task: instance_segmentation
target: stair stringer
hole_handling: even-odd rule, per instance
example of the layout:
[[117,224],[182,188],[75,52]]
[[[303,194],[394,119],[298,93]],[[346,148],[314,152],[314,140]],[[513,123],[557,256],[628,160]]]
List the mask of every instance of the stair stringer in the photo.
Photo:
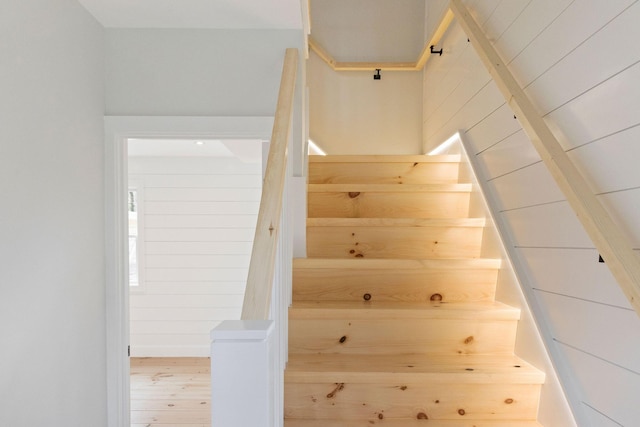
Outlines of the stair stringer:
[[533,294],[526,291],[531,288],[521,285],[528,280],[526,267],[521,263],[515,251],[515,246],[504,243],[514,241],[509,228],[505,222],[500,219],[500,211],[490,189],[483,186],[486,182],[482,168],[468,152],[470,146],[464,138],[465,131],[461,130],[447,140],[445,151],[440,150],[437,154],[451,154],[460,155],[460,182],[470,182],[473,186],[470,204],[470,216],[485,217],[486,221],[483,237],[482,257],[489,257],[502,260],[498,276],[495,300],[521,309],[521,317],[519,321],[515,349],[515,354],[535,366],[547,375],[541,391],[538,418],[541,424],[548,427],[557,426],[568,427],[577,425],[574,415],[568,402],[563,384],[571,384],[573,380],[565,375],[562,382],[558,379],[562,372],[570,372],[562,364],[562,357],[554,357],[555,348],[547,344],[553,342],[552,336],[545,325],[536,321],[541,309]]

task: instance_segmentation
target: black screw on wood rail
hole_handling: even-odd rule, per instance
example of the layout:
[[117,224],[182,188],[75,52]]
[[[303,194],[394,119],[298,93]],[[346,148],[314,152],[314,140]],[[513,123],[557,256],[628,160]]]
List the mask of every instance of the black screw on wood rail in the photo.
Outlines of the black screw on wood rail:
[[443,48],[442,48],[438,51],[434,50],[435,45],[431,45],[430,48],[430,53],[433,54],[439,54],[439,56],[442,56],[443,52]]
[[380,76],[381,69],[376,69],[376,74],[374,74],[373,79],[376,80],[381,80],[381,74]]

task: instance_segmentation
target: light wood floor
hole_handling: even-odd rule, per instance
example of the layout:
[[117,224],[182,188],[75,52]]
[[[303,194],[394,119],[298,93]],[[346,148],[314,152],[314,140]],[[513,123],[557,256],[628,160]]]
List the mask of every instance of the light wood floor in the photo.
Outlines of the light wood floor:
[[131,358],[131,427],[210,427],[211,423],[210,409],[210,358]]

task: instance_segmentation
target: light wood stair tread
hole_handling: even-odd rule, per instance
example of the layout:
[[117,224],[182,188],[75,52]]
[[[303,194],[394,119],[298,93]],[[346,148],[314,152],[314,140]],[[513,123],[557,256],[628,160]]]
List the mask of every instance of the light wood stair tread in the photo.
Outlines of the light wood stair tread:
[[358,192],[362,193],[371,192],[381,193],[392,192],[405,192],[414,193],[429,192],[433,193],[442,192],[448,192],[469,193],[472,189],[472,185],[467,183],[445,184],[365,184],[356,183],[352,184],[307,184],[308,192],[341,192],[343,193],[350,192],[354,193]]
[[540,384],[544,382],[545,374],[515,355],[439,355],[417,354],[372,355],[315,354],[291,354],[285,374],[286,382],[334,382],[385,383],[402,382],[407,384],[429,382],[492,383],[499,382]]
[[499,302],[479,302],[467,303],[463,302],[449,303],[435,302],[361,301],[297,301],[289,308],[289,316],[290,320],[299,319],[342,319],[346,317],[350,319],[405,319],[466,319],[475,321],[484,320],[518,320],[520,316],[520,310]]
[[484,268],[491,269],[500,268],[501,264],[501,259],[477,258],[471,259],[467,258],[459,259],[377,259],[355,258],[346,259],[342,258],[294,258],[293,263],[293,269],[300,269],[308,268],[319,269],[323,268],[358,269],[394,269],[398,270],[403,269],[452,269],[457,270],[467,268]]
[[376,163],[380,162],[395,163],[415,162],[420,163],[440,163],[444,162],[451,163],[459,163],[461,159],[461,155],[436,155],[432,156],[422,155],[329,155],[325,156],[315,155],[309,155],[309,163]]
[[376,419],[366,420],[331,420],[285,419],[284,426],[287,427],[366,427],[377,426],[400,427],[543,427],[537,421],[525,420],[469,420],[465,421],[451,420],[433,420],[405,419],[388,419],[380,420]]
[[321,227],[323,226],[336,227],[342,226],[347,227],[447,227],[484,227],[486,223],[486,218],[307,218],[307,226],[312,227]]

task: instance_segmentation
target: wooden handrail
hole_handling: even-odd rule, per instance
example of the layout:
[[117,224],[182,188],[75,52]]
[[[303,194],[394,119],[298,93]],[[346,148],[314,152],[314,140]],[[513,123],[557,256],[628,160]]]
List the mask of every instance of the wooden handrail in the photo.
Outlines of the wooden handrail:
[[450,0],[450,6],[484,64],[522,125],[537,151],[598,250],[637,314],[640,315],[640,256],[634,252],[630,242],[612,219],[568,156],[542,117],[537,111],[531,101],[521,88],[490,42],[460,0]]
[[438,45],[445,32],[448,28],[454,16],[451,10],[447,9],[433,35],[425,45],[418,59],[414,62],[339,62],[334,59],[329,52],[316,41],[313,38],[309,37],[308,41],[310,49],[314,51],[321,59],[335,71],[370,71],[378,69],[388,71],[419,71],[423,69],[428,60],[431,56],[430,47]]
[[298,49],[290,48],[286,50],[271,140],[263,185],[262,192],[245,293],[241,318],[243,320],[267,320],[269,315],[274,273],[274,265],[278,239],[282,207],[284,186],[286,173],[287,152],[293,113],[293,104],[298,64]]

